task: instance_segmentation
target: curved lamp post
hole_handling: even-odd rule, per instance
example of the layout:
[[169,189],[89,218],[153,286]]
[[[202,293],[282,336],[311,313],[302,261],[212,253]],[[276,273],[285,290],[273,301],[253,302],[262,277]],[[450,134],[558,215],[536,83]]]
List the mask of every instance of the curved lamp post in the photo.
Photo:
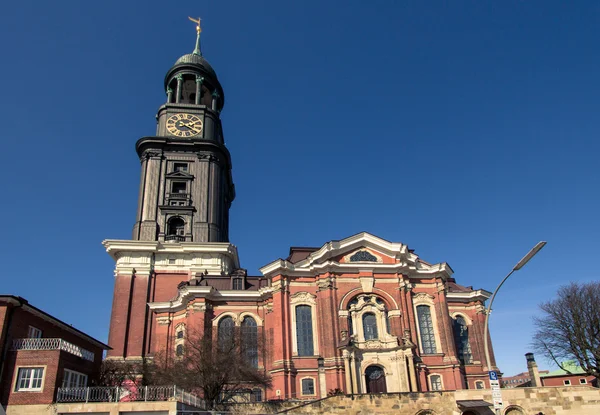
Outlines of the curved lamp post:
[[[516,271],[520,270],[530,260],[546,245],[546,241],[540,241],[519,261],[509,273],[501,282],[493,293],[486,311],[486,315],[484,327],[484,347],[486,362],[488,368],[488,372],[492,371],[492,366],[491,366],[489,350],[488,339],[488,329],[489,317],[494,299],[497,293],[506,280]],[[500,413],[497,410],[496,413]]]

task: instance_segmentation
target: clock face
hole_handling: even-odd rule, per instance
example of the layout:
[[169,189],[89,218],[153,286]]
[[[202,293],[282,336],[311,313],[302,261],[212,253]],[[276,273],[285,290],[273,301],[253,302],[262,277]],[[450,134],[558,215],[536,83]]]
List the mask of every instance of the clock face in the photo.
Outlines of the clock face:
[[201,119],[195,115],[183,113],[179,113],[171,116],[167,119],[166,127],[168,132],[174,136],[183,137],[192,137],[198,135],[202,132],[203,125]]

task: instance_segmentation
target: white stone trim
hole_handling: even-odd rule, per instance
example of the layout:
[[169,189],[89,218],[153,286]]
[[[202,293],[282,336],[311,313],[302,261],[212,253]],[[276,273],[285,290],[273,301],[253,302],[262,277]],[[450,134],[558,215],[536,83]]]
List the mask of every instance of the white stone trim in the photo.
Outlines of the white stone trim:
[[174,312],[185,308],[190,301],[196,298],[204,298],[215,301],[263,301],[271,297],[272,287],[265,287],[255,291],[227,290],[219,291],[210,286],[184,286],[179,289],[177,298],[171,301],[148,303],[149,308],[157,312]]
[[[227,273],[239,268],[239,259],[236,247],[229,243],[196,243],[192,242],[174,243],[151,241],[117,240],[104,240],[103,244],[107,251],[116,262],[115,275],[129,275],[135,270],[137,275],[148,275],[154,269],[163,270],[169,272],[178,272],[195,274],[202,273],[206,270],[214,274]],[[169,259],[176,259],[176,264],[169,264]]]
[[468,327],[473,325],[473,322],[471,318],[462,312],[460,311],[454,311],[450,313],[450,317],[454,320],[457,316],[461,316],[465,321]]
[[[433,275],[437,274],[443,277],[450,277],[453,273],[452,269],[445,263],[431,265],[419,260],[418,256],[409,251],[407,245],[387,241],[368,233],[364,232],[339,241],[330,241],[318,250],[312,253],[305,259],[294,264],[282,259],[271,262],[260,269],[261,273],[267,277],[271,277],[281,274],[291,276],[313,276],[319,273],[331,272],[338,273],[356,273],[360,270],[371,270],[384,273],[401,273],[407,275]],[[395,263],[388,264],[371,262],[339,263],[333,259],[341,255],[358,249],[372,249],[382,254],[395,259]]]
[[241,324],[243,321],[245,317],[252,317],[255,321],[257,325],[257,327],[262,327],[264,323],[263,319],[258,316],[258,315],[251,312],[246,311],[242,311],[238,316],[239,325],[241,326]]
[[213,319],[213,324],[212,322],[213,327],[217,327],[218,329],[219,322],[224,318],[228,316],[231,317],[234,323],[234,326],[239,326],[238,316],[239,314],[238,313],[230,312],[223,312]]
[[[398,304],[391,294],[385,291],[378,288],[374,288],[373,292],[369,294],[379,296],[391,302],[393,306],[393,309],[399,309]],[[339,303],[338,310],[345,310],[343,305],[349,297],[353,297],[363,293],[361,287],[356,287],[345,294],[341,299]]]
[[468,292],[447,292],[446,296],[448,300],[460,301],[461,302],[485,301],[491,297],[492,293],[486,290],[481,289],[475,290]]

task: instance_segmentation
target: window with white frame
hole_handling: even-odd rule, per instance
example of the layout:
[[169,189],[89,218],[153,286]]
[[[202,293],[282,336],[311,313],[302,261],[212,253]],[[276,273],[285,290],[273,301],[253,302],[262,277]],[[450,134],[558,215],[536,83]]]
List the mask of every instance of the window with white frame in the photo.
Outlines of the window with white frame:
[[442,389],[442,385],[441,376],[439,375],[431,375],[429,379],[430,379],[430,390],[433,391],[441,391]]
[[571,384],[570,380],[564,380],[563,383],[565,386],[570,386]]
[[17,381],[15,387],[15,392],[38,391],[42,391],[42,383],[44,375],[44,367],[28,367],[26,368],[19,368],[18,370]]
[[39,329],[33,326],[29,326],[28,331],[28,338],[41,338],[42,336],[42,330]]
[[579,381],[580,384],[587,384],[587,380],[584,378],[580,378]]
[[67,388],[82,388],[87,386],[87,375],[69,369],[65,369],[64,372],[62,387]]
[[302,395],[315,395],[314,380],[315,379],[309,378],[303,378],[301,382]]
[[422,350],[424,354],[435,354],[437,351],[434,329],[431,313],[431,308],[427,305],[418,305],[416,308],[420,334]]
[[485,386],[483,381],[476,381],[475,384],[476,389],[484,389]]

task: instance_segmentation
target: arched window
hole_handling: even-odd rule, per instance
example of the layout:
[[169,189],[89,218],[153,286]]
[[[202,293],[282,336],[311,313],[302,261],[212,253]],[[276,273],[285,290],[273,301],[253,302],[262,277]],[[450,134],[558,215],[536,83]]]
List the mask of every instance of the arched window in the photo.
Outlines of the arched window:
[[175,237],[177,239],[182,239],[185,234],[185,223],[182,219],[178,217],[174,217],[169,220],[167,228],[167,236],[171,237]]
[[375,315],[372,313],[365,313],[362,318],[363,324],[363,328],[364,336],[365,340],[376,339],[378,338],[376,319]]
[[422,350],[424,354],[435,354],[437,351],[433,324],[431,314],[431,310],[429,306],[425,305],[420,305],[416,307],[417,309],[417,314],[421,340]]
[[252,317],[247,316],[243,320],[241,324],[241,332],[242,348],[248,363],[253,367],[258,367],[258,330],[256,321]]
[[233,343],[234,329],[234,321],[230,316],[226,316],[219,321],[218,326],[218,346],[221,351],[227,348],[232,347]]
[[483,381],[476,381],[475,384],[476,389],[484,389],[485,387],[485,385]]
[[462,364],[472,364],[473,360],[471,349],[469,342],[468,327],[464,317],[458,315],[454,320],[453,324],[454,326],[454,331],[455,341],[457,348],[458,357]]
[[442,385],[441,376],[439,375],[431,375],[429,379],[430,379],[430,390],[433,391],[441,391],[442,389]]
[[312,318],[312,311],[310,306],[306,305],[300,305],[296,307],[296,328],[297,344],[298,356],[310,356],[314,355],[313,335]]

